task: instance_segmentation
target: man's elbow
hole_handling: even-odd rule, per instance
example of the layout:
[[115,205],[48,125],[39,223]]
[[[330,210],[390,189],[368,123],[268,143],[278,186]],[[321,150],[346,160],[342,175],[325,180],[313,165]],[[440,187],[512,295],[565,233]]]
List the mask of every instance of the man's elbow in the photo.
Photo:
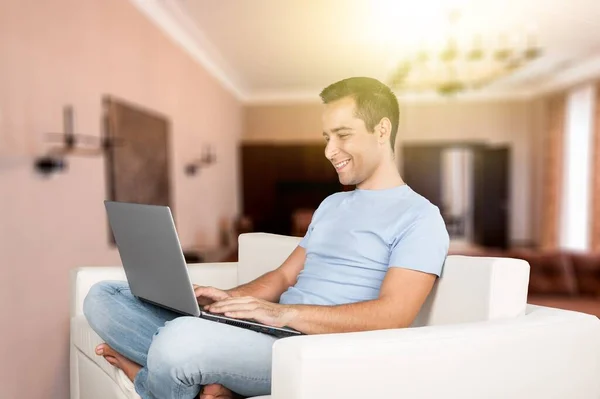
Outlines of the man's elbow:
[[410,312],[405,309],[399,310],[396,308],[399,306],[392,304],[386,304],[387,311],[383,313],[387,315],[380,321],[384,328],[389,329],[394,329],[407,328],[411,326],[417,316],[416,312],[410,311]]

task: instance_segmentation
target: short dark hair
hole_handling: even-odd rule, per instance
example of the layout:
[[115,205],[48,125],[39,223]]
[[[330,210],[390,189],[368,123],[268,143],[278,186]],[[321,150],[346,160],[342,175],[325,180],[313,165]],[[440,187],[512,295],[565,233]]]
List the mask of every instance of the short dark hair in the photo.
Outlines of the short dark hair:
[[376,124],[380,122],[382,118],[386,117],[390,119],[391,123],[390,143],[393,151],[395,147],[395,142],[399,121],[399,106],[397,98],[390,88],[378,80],[373,78],[363,77],[351,77],[332,84],[321,91],[320,96],[324,104],[327,104],[346,97],[351,97],[355,100],[356,108],[356,116],[364,121],[366,126],[369,131],[373,131]]

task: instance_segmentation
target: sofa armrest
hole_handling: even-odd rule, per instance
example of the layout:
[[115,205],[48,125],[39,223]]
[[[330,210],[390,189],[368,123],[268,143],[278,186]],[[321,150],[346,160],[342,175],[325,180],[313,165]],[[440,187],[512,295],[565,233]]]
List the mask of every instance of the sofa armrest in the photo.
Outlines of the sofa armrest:
[[391,397],[428,399],[439,398],[509,398],[522,399],[600,398],[600,339],[600,319],[579,313],[529,306],[527,315],[510,320],[354,333],[306,336],[281,339],[273,345],[273,380],[272,393],[274,399],[383,398]]
[[[106,280],[113,280],[126,281],[126,277],[122,266],[103,266],[99,267],[79,267],[71,270],[71,296],[70,311],[71,317],[83,314],[82,308],[84,299],[90,289],[95,283]],[[188,265],[189,274],[192,282],[196,284],[214,286],[223,289],[234,288],[237,284],[237,262],[221,262],[217,263],[210,263],[192,264]]]

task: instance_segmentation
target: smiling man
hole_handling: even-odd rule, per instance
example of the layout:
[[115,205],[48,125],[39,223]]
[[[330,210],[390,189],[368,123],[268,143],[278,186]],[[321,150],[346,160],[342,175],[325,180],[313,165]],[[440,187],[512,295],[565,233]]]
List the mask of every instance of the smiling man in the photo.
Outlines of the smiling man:
[[[245,285],[226,291],[210,287],[195,287],[199,302],[209,311],[237,318],[252,319],[274,326],[289,326],[307,334],[337,333],[408,327],[412,323],[442,270],[449,246],[449,237],[438,208],[410,188],[401,178],[393,155],[399,116],[398,100],[389,88],[373,78],[347,78],[324,89],[321,94],[324,105],[323,134],[326,143],[325,155],[336,170],[341,184],[357,186],[353,191],[336,193],[324,199],[314,214],[306,235],[284,263],[278,268]],[[200,398],[233,398],[232,391],[245,396],[270,394],[271,350],[274,337],[193,317],[180,317],[134,299],[124,283],[106,282],[95,285],[86,299],[84,310],[90,324],[107,343],[99,346],[96,352],[128,374],[142,398],[193,398],[203,389]]]

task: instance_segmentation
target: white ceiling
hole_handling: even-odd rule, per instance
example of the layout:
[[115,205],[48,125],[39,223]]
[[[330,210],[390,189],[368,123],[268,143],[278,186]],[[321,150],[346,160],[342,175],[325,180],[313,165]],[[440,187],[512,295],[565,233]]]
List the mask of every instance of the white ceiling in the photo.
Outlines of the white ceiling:
[[440,5],[458,3],[464,7],[464,32],[489,34],[519,28],[535,28],[545,54],[531,65],[471,96],[473,98],[529,96],[600,75],[600,0],[292,0],[130,0],[135,4],[200,62],[242,101],[255,102],[290,100],[318,100],[318,92],[328,84],[349,76],[371,76],[386,81],[394,59],[416,43],[413,39],[419,32],[429,37],[439,29]]

